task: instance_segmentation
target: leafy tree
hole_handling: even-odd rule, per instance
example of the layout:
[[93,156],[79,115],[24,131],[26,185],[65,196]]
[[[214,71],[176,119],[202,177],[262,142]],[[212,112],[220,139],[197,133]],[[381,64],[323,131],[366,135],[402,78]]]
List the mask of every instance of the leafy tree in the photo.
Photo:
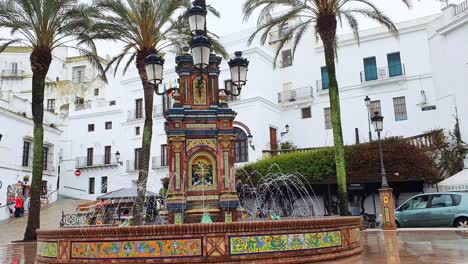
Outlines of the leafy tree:
[[[292,43],[293,49],[293,56],[304,35],[309,33],[311,28],[315,29],[315,36],[320,38],[323,44],[329,80],[329,94],[335,151],[336,174],[338,183],[340,214],[344,215],[348,214],[348,210],[345,157],[342,131],[339,93],[335,67],[335,63],[337,48],[337,39],[336,34],[338,23],[346,21],[359,42],[359,29],[358,16],[362,16],[378,22],[388,28],[392,33],[397,34],[397,30],[393,22],[368,0],[246,0],[244,7],[245,20],[249,18],[256,10],[261,9],[256,30],[249,39],[250,43],[260,34],[260,41],[264,46],[271,32],[278,30],[283,32],[283,37],[276,46],[275,65],[279,55],[286,43]],[[279,10],[287,10],[274,17],[270,14]]]
[[1,53],[10,45],[23,45],[31,48],[32,52],[30,56],[31,69],[33,73],[32,80],[32,110],[34,125],[34,140],[32,186],[28,219],[27,225],[24,236],[24,240],[36,240],[36,231],[40,226],[40,210],[41,204],[40,199],[42,187],[43,165],[43,143],[44,135],[43,124],[45,79],[53,58],[52,53],[57,47],[65,47],[72,42],[76,42],[72,47],[77,49],[102,71],[99,59],[95,53],[95,47],[92,41],[85,32],[90,26],[91,22],[86,18],[88,14],[93,14],[95,10],[84,4],[79,4],[73,0],[1,0],[0,5],[0,28],[11,29],[11,39],[2,39],[3,43],[0,48]]
[[[91,30],[91,37],[106,40],[118,40],[124,44],[123,50],[111,60],[108,66],[115,65],[116,71],[122,61],[127,58],[123,71],[124,75],[134,61],[144,90],[145,118],[142,145],[142,151],[141,166],[138,179],[138,195],[133,210],[134,214],[133,225],[141,225],[148,177],[153,124],[153,111],[154,93],[153,86],[148,80],[144,62],[145,58],[151,54],[158,54],[163,55],[163,50],[172,47],[181,48],[191,38],[186,12],[191,5],[189,0],[95,0],[96,6],[102,15],[95,17],[96,21]],[[227,53],[211,34],[211,41],[214,50],[223,55]],[[208,11],[215,15],[219,15],[214,8],[207,6]]]

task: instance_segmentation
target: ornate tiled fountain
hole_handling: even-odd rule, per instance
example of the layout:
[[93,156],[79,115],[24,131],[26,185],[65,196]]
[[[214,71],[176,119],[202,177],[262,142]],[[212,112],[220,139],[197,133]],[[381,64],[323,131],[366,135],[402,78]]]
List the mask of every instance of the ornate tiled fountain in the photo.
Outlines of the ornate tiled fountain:
[[[226,104],[226,95],[237,96],[246,80],[248,62],[239,51],[229,63],[233,85],[237,90],[225,91],[218,86],[221,58],[210,53],[210,45],[204,31],[195,31],[191,44],[193,56],[186,51],[176,58],[176,70],[179,75],[179,85],[172,95],[173,103],[165,112],[168,142],[170,183],[166,205],[169,225],[80,228],[38,231],[37,263],[85,263],[100,262],[123,263],[238,263],[301,263],[346,257],[360,253],[360,218],[347,217],[273,221],[257,221],[245,222],[238,219],[240,206],[235,187],[234,162],[234,120],[237,114]],[[163,77],[155,76],[165,60],[155,55],[150,55],[147,60],[149,79],[158,84]],[[195,1],[190,13],[192,17],[198,16],[198,24],[206,14],[204,1]],[[198,25],[191,23],[192,28]],[[157,85],[155,90],[159,93]]]

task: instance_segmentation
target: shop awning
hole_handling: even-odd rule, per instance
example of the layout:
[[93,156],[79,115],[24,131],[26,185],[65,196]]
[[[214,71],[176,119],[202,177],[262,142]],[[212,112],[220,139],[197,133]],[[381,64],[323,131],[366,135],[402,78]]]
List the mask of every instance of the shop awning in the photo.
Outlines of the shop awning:
[[462,170],[462,171],[439,183],[438,184],[439,191],[446,192],[468,192],[468,169],[467,169]]

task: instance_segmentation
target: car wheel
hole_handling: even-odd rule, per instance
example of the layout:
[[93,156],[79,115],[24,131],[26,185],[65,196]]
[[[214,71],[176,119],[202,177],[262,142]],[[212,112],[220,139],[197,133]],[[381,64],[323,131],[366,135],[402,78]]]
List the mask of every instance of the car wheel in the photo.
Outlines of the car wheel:
[[397,220],[396,223],[397,228],[401,228],[400,224],[399,224]]
[[468,218],[464,217],[463,217],[456,219],[455,223],[455,227],[462,228],[468,228]]

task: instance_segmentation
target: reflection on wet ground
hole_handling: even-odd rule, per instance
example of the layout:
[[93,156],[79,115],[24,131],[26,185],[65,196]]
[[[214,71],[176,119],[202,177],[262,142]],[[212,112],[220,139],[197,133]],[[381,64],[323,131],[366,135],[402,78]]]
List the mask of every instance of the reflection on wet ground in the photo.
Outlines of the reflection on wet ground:
[[[457,264],[468,263],[468,231],[450,230],[441,230],[435,231],[426,229],[422,230],[414,230],[393,232],[371,231],[363,231],[362,236],[363,254],[351,258],[335,261],[324,262],[320,264],[334,263],[339,264],[383,263],[390,264],[437,264],[441,263],[448,264]],[[5,264],[27,264],[34,263],[34,259],[36,247],[34,243],[20,243],[0,246],[0,263]]]

